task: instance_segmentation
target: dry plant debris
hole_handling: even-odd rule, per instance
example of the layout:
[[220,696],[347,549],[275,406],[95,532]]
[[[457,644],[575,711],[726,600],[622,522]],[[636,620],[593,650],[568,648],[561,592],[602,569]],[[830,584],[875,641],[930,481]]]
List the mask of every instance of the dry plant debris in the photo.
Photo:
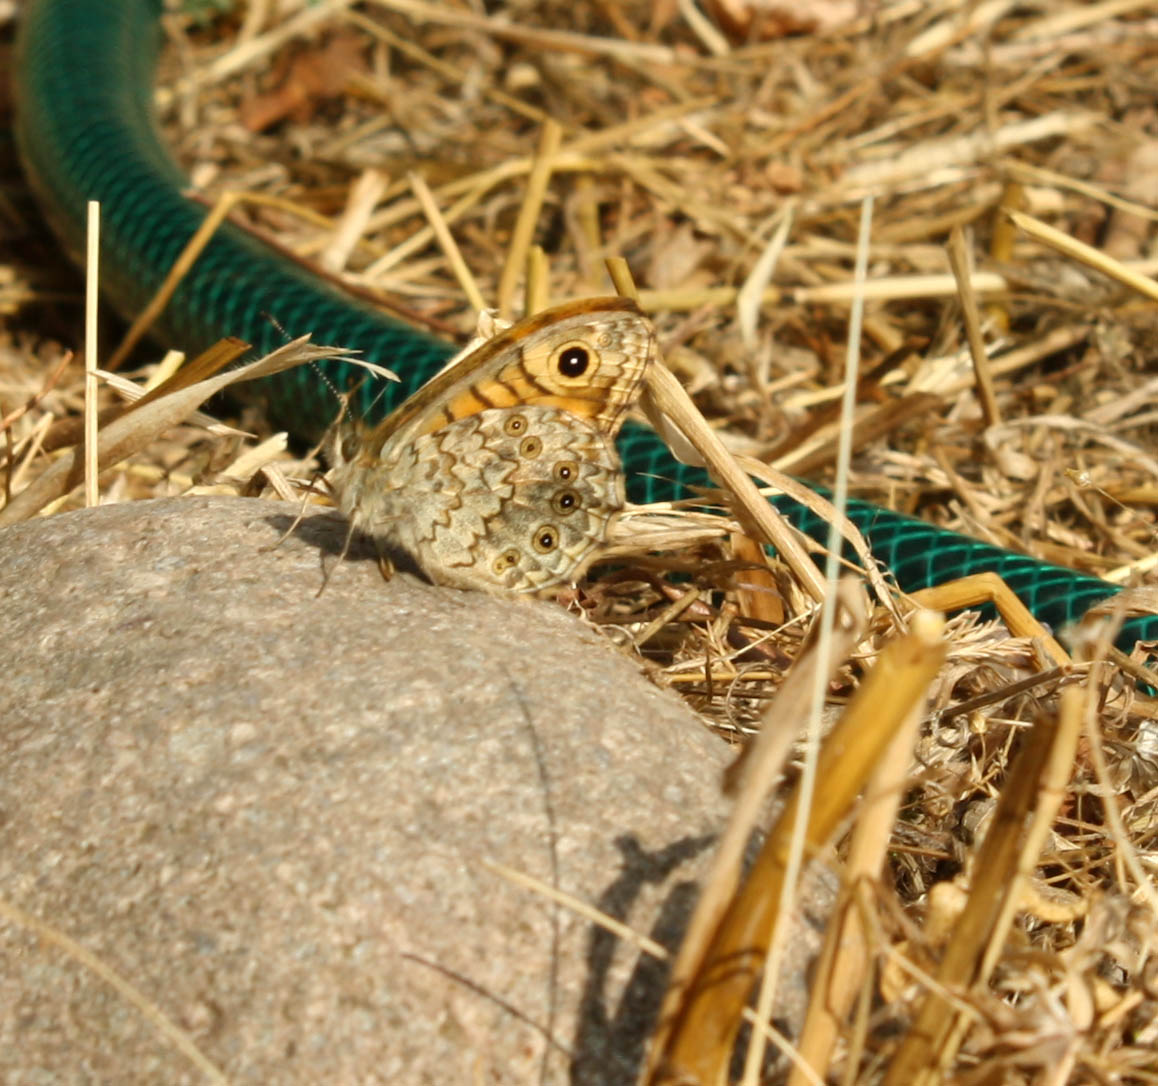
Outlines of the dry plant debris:
[[[806,24],[781,3],[581,2],[563,8],[529,0],[496,11],[408,0],[285,2],[229,11],[207,22],[172,16],[159,96],[170,145],[208,200],[235,190],[261,195],[234,215],[433,329],[466,335],[475,317],[423,211],[419,175],[448,223],[485,298],[511,309],[517,282],[500,280],[545,127],[559,126],[532,238],[548,252],[553,297],[609,292],[603,259],[625,256],[660,331],[663,354],[732,451],[823,480],[834,462],[859,200],[875,199],[851,483],[852,493],[1119,583],[1155,583],[1158,315],[1148,284],[1158,269],[1158,22],[1149,3],[966,4],[956,0],[819,5]],[[949,1077],[978,1082],[1158,1082],[1158,903],[1158,713],[1118,662],[1056,666],[1033,640],[967,614],[951,619],[911,760],[893,780],[900,812],[867,843],[836,836],[836,853],[861,875],[847,887],[864,943],[861,966],[843,976],[851,998],[819,1066],[850,1081]],[[798,658],[814,612],[807,590],[736,531],[693,515],[632,518],[659,554],[617,565],[574,602],[728,736],[758,728]],[[84,375],[57,344],[78,342],[76,282],[16,226],[31,215],[14,181],[0,212],[15,239],[0,264],[0,416],[7,426],[6,498],[45,473],[52,426],[81,413]],[[288,493],[287,477],[307,481],[315,464],[184,425],[102,474],[104,502],[216,487]],[[1022,893],[955,958],[969,967],[944,975],[961,918],[984,904],[979,856],[1001,844],[985,828],[1065,782],[1040,843],[1002,861],[1026,876]],[[878,615],[827,682],[831,713],[854,695],[895,633],[893,619]],[[1024,768],[1026,750],[1078,708],[1058,709],[1061,692],[1079,700],[1084,729],[1067,774]],[[1125,271],[1118,280],[1055,248],[1035,223],[1055,228]],[[765,1062],[769,1082],[789,1074],[783,1055]]]

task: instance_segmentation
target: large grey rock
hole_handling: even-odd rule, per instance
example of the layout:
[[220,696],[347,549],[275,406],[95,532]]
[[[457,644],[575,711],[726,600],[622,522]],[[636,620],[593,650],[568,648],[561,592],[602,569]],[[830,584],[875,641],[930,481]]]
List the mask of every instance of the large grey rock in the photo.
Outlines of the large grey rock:
[[[0,640],[6,651],[0,699],[0,891],[4,898],[78,941],[174,1020],[235,1083],[632,1082],[663,971],[576,915],[508,882],[484,865],[492,860],[517,868],[672,944],[723,813],[716,783],[728,753],[675,698],[648,685],[633,665],[558,607],[436,589],[402,576],[387,585],[364,555],[337,568],[319,599],[322,558],[332,565],[344,528],[327,514],[313,514],[281,548],[268,550],[297,512],[274,502],[185,499],[109,506],[0,531]],[[0,924],[0,1079],[6,1083],[201,1082],[202,1074],[123,997],[68,953],[7,919]]]

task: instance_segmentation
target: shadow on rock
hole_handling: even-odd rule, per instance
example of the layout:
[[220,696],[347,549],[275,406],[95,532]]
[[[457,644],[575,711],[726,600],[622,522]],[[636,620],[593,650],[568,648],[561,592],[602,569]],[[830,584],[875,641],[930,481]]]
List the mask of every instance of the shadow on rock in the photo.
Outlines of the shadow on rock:
[[[637,966],[625,984],[614,1009],[608,987],[613,960],[621,940],[605,928],[594,928],[588,951],[589,974],[581,1000],[570,1080],[574,1086],[630,1086],[636,1082],[665,989],[671,965],[641,952]],[[650,853],[642,849],[634,837],[624,835],[615,841],[623,857],[623,871],[594,904],[601,912],[626,923],[632,906],[645,886],[664,883],[681,866],[703,853],[716,839],[711,835],[683,838],[658,851]],[[669,889],[648,935],[674,955],[688,923],[699,891],[694,881],[678,881]]]

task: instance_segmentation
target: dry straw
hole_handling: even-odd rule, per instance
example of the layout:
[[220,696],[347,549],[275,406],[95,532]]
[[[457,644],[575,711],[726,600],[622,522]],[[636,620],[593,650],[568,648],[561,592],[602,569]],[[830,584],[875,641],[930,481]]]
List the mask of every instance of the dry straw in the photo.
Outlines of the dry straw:
[[[843,432],[852,450],[848,491],[1089,573],[1152,579],[1158,485],[1152,368],[1158,198],[1153,188],[1154,21],[1144,3],[979,4],[890,2],[836,24],[772,39],[733,37],[686,6],[577,5],[562,29],[551,6],[525,5],[518,19],[408,0],[362,5],[330,0],[278,22],[272,5],[253,5],[237,42],[189,36],[159,98],[186,164],[211,177],[215,215],[252,223],[297,255],[336,254],[348,280],[422,326],[470,334],[482,298],[537,308],[547,299],[610,291],[602,261],[627,255],[664,351],[651,393],[738,500],[719,516],[685,509],[634,510],[624,520],[615,567],[583,589],[582,612],[735,743],[760,734],[736,775],[737,815],[675,968],[676,985],[653,1043],[653,1066],[681,1066],[717,1086],[772,933],[795,822],[811,855],[833,863],[844,881],[802,1022],[772,1080],[1150,1081],[1158,1072],[1152,962],[1158,909],[1148,864],[1158,792],[1158,708],[1138,682],[1143,661],[1110,651],[1104,628],[1046,632],[987,581],[920,601],[935,608],[995,597],[1011,632],[969,615],[951,618],[942,636],[911,620],[882,575],[847,599],[832,660],[819,661],[809,630],[825,590],[810,548],[775,519],[748,477],[793,493],[839,523],[836,510],[769,466],[831,478]],[[205,464],[257,476],[232,486],[288,493],[286,479],[305,485],[315,465],[245,454],[236,434],[172,427],[209,394],[201,372],[190,386],[178,375],[127,414],[106,389],[99,430],[102,499],[223,483]],[[8,448],[3,522],[77,502],[84,375],[46,347],[0,342],[0,410]],[[238,97],[263,91],[282,49],[317,50],[337,30],[364,35],[367,62],[344,97],[284,126],[288,141],[238,129]],[[796,818],[790,736],[766,723],[800,719],[815,677],[823,676],[831,731],[820,750],[821,802]],[[784,768],[764,854],[746,880],[737,875],[736,851]],[[839,417],[850,309],[864,302],[860,376],[851,419]],[[48,301],[67,288],[53,269],[2,266],[0,279]],[[856,282],[856,200],[875,201],[865,283]],[[711,971],[734,949],[740,971],[717,989]],[[1154,611],[1153,588],[1142,584],[1122,603]],[[368,197],[350,193],[370,167],[383,171]],[[863,555],[863,540],[844,522],[840,533]],[[131,335],[135,343],[156,315],[151,307]],[[1075,747],[1074,714],[1087,732]]]

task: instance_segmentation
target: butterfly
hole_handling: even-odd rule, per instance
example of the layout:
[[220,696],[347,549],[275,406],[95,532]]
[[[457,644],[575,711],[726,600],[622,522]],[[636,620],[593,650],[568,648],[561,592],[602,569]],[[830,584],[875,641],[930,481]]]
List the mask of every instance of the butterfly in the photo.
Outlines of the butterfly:
[[629,408],[635,403],[656,352],[655,331],[633,300],[612,297],[580,300],[547,309],[510,326],[458,358],[372,429],[348,431],[333,444],[331,484],[339,507],[355,531],[371,538],[389,564],[418,569],[434,583],[501,594],[535,593],[575,582],[598,554],[612,522],[624,505],[624,477],[614,441]]

